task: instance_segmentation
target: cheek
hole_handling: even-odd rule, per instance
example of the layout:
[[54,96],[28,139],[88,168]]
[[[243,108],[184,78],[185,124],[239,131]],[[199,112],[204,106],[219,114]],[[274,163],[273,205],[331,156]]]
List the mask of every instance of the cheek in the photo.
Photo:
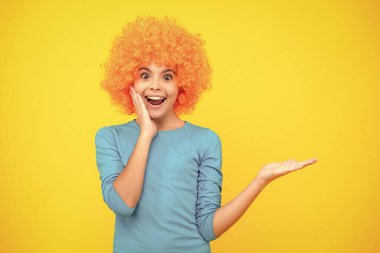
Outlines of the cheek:
[[175,97],[179,96],[178,95],[179,90],[177,86],[175,85],[174,85],[168,89],[167,92],[171,95],[169,96]]
[[170,96],[173,101],[175,101],[178,97],[178,93],[174,91],[174,92],[171,93]]
[[142,93],[144,89],[144,85],[140,83],[137,81],[135,83],[131,85],[135,90],[137,93],[142,94]]

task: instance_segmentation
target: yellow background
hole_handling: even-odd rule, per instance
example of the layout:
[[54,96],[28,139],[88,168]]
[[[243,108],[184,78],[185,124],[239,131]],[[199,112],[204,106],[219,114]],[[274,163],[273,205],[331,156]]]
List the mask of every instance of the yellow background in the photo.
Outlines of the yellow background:
[[120,33],[123,26],[138,15],[175,16],[180,24],[193,32],[199,32],[206,41],[210,61],[214,70],[212,91],[205,93],[192,115],[184,115],[182,119],[215,130],[223,141],[223,177],[222,205],[231,200],[250,183],[264,164],[290,159],[305,160],[312,157],[320,159],[315,164],[277,179],[265,188],[238,222],[217,240],[211,242],[212,252],[298,253],[311,252],[379,252],[380,218],[379,115],[380,7],[377,1],[196,1],[0,1],[0,90],[1,120],[0,137],[1,167],[0,252],[112,252],[114,215],[102,200],[99,176],[96,168],[94,138],[96,130],[103,126],[127,122],[135,117],[120,114],[110,103],[108,96],[99,86],[103,74],[100,65],[107,58],[113,38]]

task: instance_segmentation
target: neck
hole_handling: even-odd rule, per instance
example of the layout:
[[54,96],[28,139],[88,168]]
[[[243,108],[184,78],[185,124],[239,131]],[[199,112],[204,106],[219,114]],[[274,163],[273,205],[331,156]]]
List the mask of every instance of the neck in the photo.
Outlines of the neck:
[[[184,121],[183,121],[175,114],[172,115],[168,117],[154,118],[150,118],[155,124],[157,128],[157,131],[168,130],[170,130],[178,128],[183,126],[184,125]],[[136,121],[140,126],[141,124],[140,119],[136,119]]]

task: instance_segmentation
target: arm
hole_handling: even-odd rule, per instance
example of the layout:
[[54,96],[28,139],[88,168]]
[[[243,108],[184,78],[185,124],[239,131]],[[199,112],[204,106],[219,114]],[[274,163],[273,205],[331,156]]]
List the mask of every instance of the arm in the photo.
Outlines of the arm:
[[220,207],[221,201],[222,179],[223,175],[221,170],[222,164],[222,154],[221,141],[219,137],[215,132],[208,130],[205,140],[200,161],[198,172],[198,187],[197,192],[198,192],[195,212],[198,231],[205,241],[210,241],[216,239],[213,229],[213,221],[216,210]]
[[216,212],[215,217],[213,222],[215,235],[218,237],[226,231],[230,227],[241,217],[251,204],[258,195],[264,188],[268,184],[275,179],[282,176],[294,171],[301,169],[316,162],[318,160],[314,158],[315,159],[310,159],[303,162],[298,162],[295,160],[290,160],[283,162],[276,162],[265,165],[259,172],[253,181],[235,198],[231,201],[219,208]]
[[116,190],[120,195],[127,205],[134,207],[136,206],[140,198],[142,190],[144,179],[147,159],[152,138],[141,134],[138,138],[136,145],[128,162],[124,169],[114,182],[114,186]]
[[236,198],[224,205],[220,206],[221,201],[222,173],[221,169],[222,163],[222,157],[221,140],[214,132],[210,131],[204,157],[199,168],[199,177],[198,196],[196,208],[196,218],[199,232],[206,241],[210,241],[216,239],[235,223],[245,212],[256,197],[264,188],[267,185],[276,178],[314,163],[317,159],[310,159],[304,162],[298,162],[295,160],[291,160],[284,162],[277,162],[268,164],[263,167],[253,181]]
[[142,135],[139,138],[130,159],[125,167],[122,162],[112,130],[108,127],[104,127],[97,132],[95,137],[96,153],[96,159],[97,165],[100,175],[103,199],[109,207],[115,214],[125,216],[131,216],[140,197],[141,193],[143,178],[145,174],[145,168],[147,155],[150,145],[150,139]]
[[221,207],[217,209],[214,217],[213,224],[214,232],[216,237],[218,237],[230,228],[246,211],[253,201],[264,188],[267,185],[263,182],[255,178],[239,195],[229,202]]

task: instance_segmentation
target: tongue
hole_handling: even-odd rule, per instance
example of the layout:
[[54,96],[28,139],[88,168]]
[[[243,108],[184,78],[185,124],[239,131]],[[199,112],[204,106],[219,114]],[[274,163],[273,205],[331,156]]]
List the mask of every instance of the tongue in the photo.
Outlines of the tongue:
[[155,105],[157,105],[161,104],[164,100],[165,99],[158,100],[148,99],[149,103]]

